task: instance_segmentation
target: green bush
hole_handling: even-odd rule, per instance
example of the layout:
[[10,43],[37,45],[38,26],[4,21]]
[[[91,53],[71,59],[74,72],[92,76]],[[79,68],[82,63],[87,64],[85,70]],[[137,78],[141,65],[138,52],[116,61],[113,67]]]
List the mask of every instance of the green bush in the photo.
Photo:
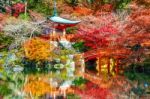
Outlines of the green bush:
[[66,31],[67,34],[75,34],[77,29],[77,27],[69,27],[71,28],[67,28]]
[[20,13],[19,18],[25,20],[30,20],[30,17],[28,13],[27,14],[26,16],[23,12],[23,14],[21,14]]
[[0,46],[4,46],[4,48],[0,48],[0,51],[7,50],[7,47],[12,43],[14,39],[12,37],[8,36],[6,36],[2,33],[0,33]]
[[8,86],[6,82],[4,83],[0,82],[0,96],[6,96],[10,94],[11,94],[12,90],[8,88]]
[[77,42],[71,46],[73,46],[73,48],[74,48],[80,52],[84,52],[88,50],[89,48],[85,46],[84,47],[84,42]]
[[132,1],[130,0],[119,0],[114,2],[116,2],[116,9],[123,9],[127,7],[127,5]]
[[86,83],[88,81],[81,77],[78,78],[76,78],[73,82],[73,83],[75,86],[79,86]]
[[125,73],[124,71],[125,76],[129,78],[131,80],[137,80],[142,82],[145,81],[150,81],[150,75],[149,77],[150,73],[150,59],[144,59],[146,60],[142,63],[134,63],[130,65],[126,68],[125,69]]
[[42,13],[46,15],[52,15],[53,8],[52,1],[47,0],[49,1],[43,0],[28,0],[28,9],[31,9],[37,11],[37,12]]
[[67,97],[67,99],[82,99],[80,97],[74,94],[68,94]]

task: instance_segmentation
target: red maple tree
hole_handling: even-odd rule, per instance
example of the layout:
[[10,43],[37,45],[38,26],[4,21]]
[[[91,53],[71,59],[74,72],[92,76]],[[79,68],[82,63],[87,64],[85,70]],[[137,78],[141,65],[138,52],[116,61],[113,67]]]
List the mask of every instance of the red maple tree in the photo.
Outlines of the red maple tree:
[[108,47],[112,39],[110,39],[112,35],[116,34],[117,32],[118,34],[118,30],[111,25],[107,25],[105,26],[104,26],[98,29],[93,29],[90,31],[85,31],[81,29],[80,28],[77,34],[76,33],[75,39],[82,40],[84,41],[85,45],[86,46],[91,48],[94,49],[105,47]]

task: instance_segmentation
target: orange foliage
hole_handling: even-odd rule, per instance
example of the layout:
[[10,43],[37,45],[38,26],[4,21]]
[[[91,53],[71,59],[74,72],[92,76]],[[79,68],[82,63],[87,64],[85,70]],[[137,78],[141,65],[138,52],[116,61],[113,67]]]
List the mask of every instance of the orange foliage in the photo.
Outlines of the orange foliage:
[[50,55],[51,57],[52,51],[54,48],[54,46],[49,44],[49,42],[36,37],[37,38],[32,38],[32,39],[25,42],[23,46],[25,51],[25,56],[31,60],[38,60],[36,61],[43,60],[51,60]]
[[105,4],[101,6],[101,10],[103,11],[110,12],[113,10],[113,6],[110,4]]
[[92,10],[89,9],[84,7],[76,7],[74,11],[74,13],[80,16],[81,16],[84,15],[82,16],[88,15],[92,13]]
[[134,12],[131,16],[131,19],[135,20],[134,21],[134,26],[136,24],[137,25],[144,28],[149,29],[150,25],[150,9],[142,9],[142,10]]
[[53,88],[47,83],[42,80],[37,80],[39,81],[34,80],[32,81],[31,81],[25,85],[24,90],[25,92],[29,94],[30,93],[34,96],[40,96],[44,95],[48,93],[50,93],[55,89]]
[[147,47],[150,47],[150,40],[147,40],[145,41],[140,45]]

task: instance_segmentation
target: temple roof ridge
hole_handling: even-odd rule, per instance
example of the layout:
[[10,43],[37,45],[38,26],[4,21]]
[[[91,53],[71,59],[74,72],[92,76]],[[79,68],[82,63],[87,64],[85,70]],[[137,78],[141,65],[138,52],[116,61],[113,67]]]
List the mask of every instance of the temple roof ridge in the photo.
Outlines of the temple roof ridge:
[[75,21],[63,18],[59,16],[58,15],[56,5],[56,0],[54,0],[54,7],[53,16],[49,16],[48,19],[49,20],[51,20],[53,22],[63,24],[76,24],[82,21]]

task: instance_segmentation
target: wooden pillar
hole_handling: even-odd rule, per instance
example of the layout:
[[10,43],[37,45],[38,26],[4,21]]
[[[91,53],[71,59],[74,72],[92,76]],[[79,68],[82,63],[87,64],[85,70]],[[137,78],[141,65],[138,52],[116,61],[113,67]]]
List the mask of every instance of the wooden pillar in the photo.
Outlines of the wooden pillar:
[[85,69],[85,65],[84,54],[81,54],[81,68],[82,76],[84,79]]
[[113,57],[112,60],[112,71],[115,72],[116,59]]
[[55,40],[56,33],[55,24],[54,22],[53,24],[53,31],[51,36],[51,40]]
[[66,29],[64,27],[63,32],[63,36],[65,39],[66,33]]
[[107,65],[108,74],[110,74],[110,58],[108,56]]
[[119,59],[116,59],[116,67],[115,65],[116,69],[116,74],[118,74],[119,70]]
[[98,61],[97,65],[99,69],[98,74],[99,76],[101,72],[101,57],[98,57],[98,58],[97,62]]
[[56,34],[55,24],[53,24],[53,31],[52,35],[55,36]]

